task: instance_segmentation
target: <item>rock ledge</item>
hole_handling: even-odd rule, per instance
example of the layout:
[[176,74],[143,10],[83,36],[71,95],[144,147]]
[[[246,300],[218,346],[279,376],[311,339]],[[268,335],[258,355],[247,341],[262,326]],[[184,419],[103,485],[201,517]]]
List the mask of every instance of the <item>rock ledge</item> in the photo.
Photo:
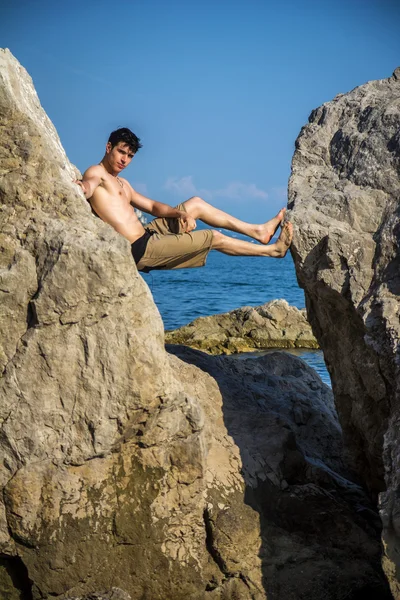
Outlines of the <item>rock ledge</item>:
[[276,348],[318,348],[318,344],[307,321],[305,309],[300,310],[290,305],[283,299],[272,301],[261,306],[255,307],[248,306],[236,309],[227,313],[198,318],[191,323],[178,329],[166,332],[166,343],[181,344],[215,355],[220,354],[231,354],[259,349]]

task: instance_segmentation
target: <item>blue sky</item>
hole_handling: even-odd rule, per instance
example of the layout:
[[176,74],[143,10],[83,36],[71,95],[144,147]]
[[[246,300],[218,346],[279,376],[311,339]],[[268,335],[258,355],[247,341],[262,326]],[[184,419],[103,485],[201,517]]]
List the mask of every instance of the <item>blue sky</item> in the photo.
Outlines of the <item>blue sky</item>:
[[56,127],[70,160],[82,170],[101,159],[110,131],[120,126],[130,127],[142,140],[143,146],[124,174],[135,188],[155,199],[175,205],[196,193],[221,208],[252,222],[264,221],[286,203],[286,190],[295,140],[312,109],[368,80],[388,77],[400,63],[400,3],[396,0],[277,1],[263,0],[168,0],[138,0],[116,3],[99,0],[59,2],[15,0],[3,9],[0,27],[0,46],[9,48],[31,75],[42,104]]

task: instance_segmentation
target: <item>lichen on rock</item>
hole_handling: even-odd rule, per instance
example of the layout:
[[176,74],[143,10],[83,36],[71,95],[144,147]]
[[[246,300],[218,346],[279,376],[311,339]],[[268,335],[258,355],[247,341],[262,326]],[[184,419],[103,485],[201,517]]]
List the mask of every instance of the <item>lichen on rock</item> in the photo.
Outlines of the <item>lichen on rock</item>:
[[178,329],[166,332],[166,342],[173,344],[183,344],[193,348],[199,349],[214,355],[221,354],[232,354],[267,348],[317,348],[318,345],[307,319],[305,311],[289,305],[286,300],[275,300],[258,307],[243,307],[226,313],[197,318],[193,322]]

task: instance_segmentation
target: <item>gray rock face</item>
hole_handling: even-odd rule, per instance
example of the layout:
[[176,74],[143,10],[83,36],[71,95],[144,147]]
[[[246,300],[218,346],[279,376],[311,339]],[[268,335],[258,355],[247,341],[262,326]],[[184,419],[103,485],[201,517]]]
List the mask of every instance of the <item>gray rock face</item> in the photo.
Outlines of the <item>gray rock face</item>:
[[400,262],[399,258],[400,140],[400,68],[389,79],[370,82],[325,104],[311,113],[308,125],[303,128],[297,140],[289,188],[290,217],[295,227],[293,254],[299,281],[305,291],[309,319],[322,349],[331,375],[335,398],[347,445],[353,458],[353,465],[375,495],[380,494],[380,504],[384,530],[383,535],[385,550],[384,564],[395,599],[400,598],[400,474],[399,331]]
[[230,354],[265,348],[317,348],[318,345],[306,317],[305,311],[289,305],[285,300],[275,300],[258,307],[243,307],[227,313],[198,318],[191,323],[176,330],[166,332],[166,342],[173,344],[182,344],[205,351],[211,354]]
[[84,598],[190,600],[296,600],[333,600],[373,589],[385,595],[385,585],[380,568],[380,529],[365,493],[353,480],[343,458],[341,434],[329,390],[300,359],[273,354],[258,361],[230,362],[188,349],[165,353],[163,325],[146,284],[138,274],[127,242],[92,214],[81,193],[72,182],[76,170],[69,164],[54,128],[40,106],[29,76],[8,51],[0,51],[0,248],[0,325],[1,329],[0,382],[0,596],[11,600]]

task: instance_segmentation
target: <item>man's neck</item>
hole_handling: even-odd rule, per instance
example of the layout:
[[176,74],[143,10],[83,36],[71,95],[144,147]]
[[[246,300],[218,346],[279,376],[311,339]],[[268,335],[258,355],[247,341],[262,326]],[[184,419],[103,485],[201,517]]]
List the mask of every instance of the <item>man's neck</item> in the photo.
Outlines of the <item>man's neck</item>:
[[118,172],[114,172],[110,166],[108,162],[104,156],[103,158],[99,164],[112,176],[117,178],[118,174]]

